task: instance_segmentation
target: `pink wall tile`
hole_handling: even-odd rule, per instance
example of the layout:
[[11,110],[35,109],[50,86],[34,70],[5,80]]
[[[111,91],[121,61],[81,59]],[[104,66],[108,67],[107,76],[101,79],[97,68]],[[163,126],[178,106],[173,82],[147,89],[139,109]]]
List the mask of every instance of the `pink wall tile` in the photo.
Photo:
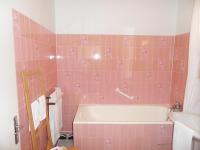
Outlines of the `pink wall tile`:
[[[56,60],[50,60],[49,57],[51,55],[56,55],[55,34],[42,27],[42,26],[25,16],[18,12],[13,10],[14,31],[15,49],[16,70],[17,82],[18,94],[20,123],[23,127],[20,133],[21,143],[21,150],[32,150],[30,131],[29,133],[29,127],[27,113],[25,105],[25,100],[23,90],[22,81],[20,75],[21,71],[26,70],[34,71],[40,67],[43,73],[45,81],[45,88],[47,92],[56,86],[57,82],[57,77]],[[30,78],[31,98],[32,101],[39,97],[40,95],[38,81],[35,77]],[[45,129],[41,128],[39,132],[39,139],[38,143],[41,150],[45,149],[45,146],[47,142],[47,134]]]
[[182,105],[184,101],[184,96],[186,84],[187,75],[188,63],[189,42],[189,33],[187,33],[185,34],[177,35],[175,38],[174,54],[173,65],[172,76],[173,76],[172,80],[171,97],[171,104],[173,104],[176,102],[180,102]]
[[[63,130],[68,131],[72,131],[72,123],[79,104],[168,104],[172,104],[179,99],[183,104],[184,91],[186,82],[189,38],[189,34],[185,34],[176,36],[137,36],[115,35],[56,35],[50,32],[37,23],[17,12],[13,11],[15,40],[16,58],[16,66],[18,89],[19,108],[20,114],[20,120],[25,126],[20,137],[25,137],[30,140],[29,136],[27,117],[20,75],[21,71],[26,69],[31,70],[41,67],[45,76],[45,86],[48,91],[55,87],[57,83],[62,89],[64,93],[63,100],[63,115],[64,125]],[[109,139],[105,144],[101,136],[97,139],[91,137],[90,139],[94,142],[97,150],[101,148],[101,142],[105,149],[117,149],[121,146],[113,147],[109,144]],[[117,87],[130,95],[138,96],[136,100],[131,101],[120,95],[114,91]],[[31,96],[33,100],[39,96],[37,81],[33,78],[31,82],[33,92]],[[127,150],[130,147],[142,148],[140,146],[132,144],[131,140],[130,143],[126,144]],[[62,57],[56,61],[48,58],[51,55],[56,55]],[[92,59],[95,53],[101,54],[101,59],[97,60]],[[32,146],[29,141],[29,146],[23,147],[23,149],[28,149]],[[44,147],[45,141],[40,143],[41,148]],[[45,132],[41,132],[41,137],[45,137]],[[100,132],[103,129],[99,128]],[[155,149],[159,149],[157,146]]]
[[[101,35],[57,35],[56,39],[57,43],[57,54],[62,55],[64,59],[58,60],[58,85],[62,87],[64,91],[64,109],[69,110],[72,108],[76,109],[79,103],[90,104],[140,104],[144,103],[153,104],[170,104],[171,87],[173,55],[174,37],[172,36],[143,36]],[[138,99],[131,101],[120,95],[114,91],[117,87],[130,95],[138,96]],[[65,129],[70,131],[69,124],[73,124],[71,118],[75,115],[75,111],[70,114],[64,110],[63,115],[69,117],[65,118],[67,123],[64,123]],[[101,55],[101,60],[95,60],[91,57],[96,53]]]
[[116,125],[106,124],[105,125],[95,124],[90,125],[84,124],[74,124],[74,132],[75,146],[80,150],[103,150],[101,149],[108,150],[147,150],[171,150],[173,129],[173,125],[171,124],[165,125],[159,124],[161,125],[145,124],[147,125],[140,124],[136,125],[136,124],[129,125],[123,124],[124,125],[120,125],[114,124]]
[[[133,36],[111,35],[57,35],[56,38],[57,54],[62,55],[63,59],[59,60],[57,69],[58,73],[58,85],[62,87],[64,91],[64,109],[69,110],[73,108],[75,111],[79,103],[88,104],[158,104],[173,104],[175,100],[183,100],[187,69],[188,49],[189,34],[185,34],[178,36]],[[118,87],[130,95],[138,96],[137,100],[131,101],[116,93],[115,90]],[[101,60],[94,60],[91,56],[98,52],[101,56]],[[71,131],[72,129],[68,128],[72,123],[71,119],[66,119],[68,126],[64,129]],[[69,116],[74,117],[76,111],[70,114],[64,110],[63,114]]]

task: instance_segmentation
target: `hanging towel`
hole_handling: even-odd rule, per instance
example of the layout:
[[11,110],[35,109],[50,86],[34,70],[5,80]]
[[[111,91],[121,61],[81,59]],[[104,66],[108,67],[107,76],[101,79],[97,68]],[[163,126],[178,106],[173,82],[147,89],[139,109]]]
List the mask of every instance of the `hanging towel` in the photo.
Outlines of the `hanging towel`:
[[60,88],[56,87],[54,92],[50,95],[50,99],[49,102],[54,103],[56,104],[49,107],[49,113],[50,125],[52,138],[53,144],[55,144],[60,135],[60,131],[62,127],[63,123],[62,122],[62,94],[63,94]]
[[39,127],[40,122],[40,118],[39,115],[40,117],[39,112],[39,104],[38,100],[35,100],[31,105],[33,120],[35,129],[37,129],[38,125]]
[[57,94],[55,90],[50,96],[49,102],[54,103],[58,102],[57,101]]
[[192,142],[192,138],[194,134],[194,131],[189,128],[183,124],[177,121],[175,121],[174,131],[173,140],[173,150],[191,150]]
[[63,92],[62,92],[60,87],[56,87],[55,90],[58,100],[63,94]]
[[63,126],[62,115],[62,97],[63,93],[60,87],[57,87],[55,90],[57,94],[57,98],[58,102],[57,100],[58,107],[57,105],[57,112],[58,110],[57,115],[58,115],[57,118],[56,122],[58,123],[58,130],[60,131],[61,130]]
[[55,105],[51,105],[49,107],[49,117],[50,127],[52,140],[53,144],[56,144],[57,138],[60,138],[56,136],[55,121],[55,106],[56,106],[57,98],[56,92],[54,91],[50,96],[49,102],[54,103],[55,103]]
[[55,144],[60,135],[60,131],[63,125],[62,118],[62,97],[63,93],[59,87],[57,87],[54,92],[50,95],[50,99],[49,102],[52,102],[56,104],[51,106],[50,105],[49,111],[50,125],[52,138],[53,144]]
[[54,109],[54,124],[55,134],[55,138],[58,139],[60,135],[59,122],[59,116],[62,114],[59,114],[59,101],[57,101],[57,102]]
[[58,126],[59,130],[61,130],[63,126],[62,115],[62,98],[61,96],[59,101],[58,99]]
[[40,121],[44,120],[46,117],[46,97],[43,95],[38,98],[39,104],[39,115]]
[[56,138],[55,131],[54,120],[52,119],[52,115],[53,115],[52,112],[49,114],[51,117],[49,118],[51,118],[49,122],[50,122],[51,138],[52,138],[53,145],[55,145],[57,141],[57,136]]

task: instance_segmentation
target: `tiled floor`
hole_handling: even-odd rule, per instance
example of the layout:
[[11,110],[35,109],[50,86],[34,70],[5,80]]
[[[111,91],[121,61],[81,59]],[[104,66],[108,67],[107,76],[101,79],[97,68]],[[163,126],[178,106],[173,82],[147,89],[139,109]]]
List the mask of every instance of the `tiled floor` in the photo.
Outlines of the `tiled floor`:
[[58,145],[59,146],[72,147],[73,145],[73,140],[71,138],[70,140],[66,139],[64,140],[59,140]]

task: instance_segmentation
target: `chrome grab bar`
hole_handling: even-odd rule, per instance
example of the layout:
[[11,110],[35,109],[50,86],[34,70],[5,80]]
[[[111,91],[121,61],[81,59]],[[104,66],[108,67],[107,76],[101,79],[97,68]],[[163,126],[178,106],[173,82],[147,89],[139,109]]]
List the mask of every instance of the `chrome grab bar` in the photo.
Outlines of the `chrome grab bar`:
[[134,96],[130,96],[127,94],[123,92],[118,88],[116,88],[115,91],[121,95],[122,95],[127,98],[132,100],[138,97]]

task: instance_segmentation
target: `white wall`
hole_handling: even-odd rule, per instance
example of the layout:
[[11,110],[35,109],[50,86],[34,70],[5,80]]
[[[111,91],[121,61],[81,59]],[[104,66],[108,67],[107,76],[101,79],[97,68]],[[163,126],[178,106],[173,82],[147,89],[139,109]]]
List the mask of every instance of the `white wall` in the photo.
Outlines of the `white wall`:
[[128,34],[135,35],[133,34],[142,35],[140,34],[149,35],[174,35],[176,30],[177,1],[178,0],[86,0],[82,1],[78,0],[55,0],[56,33],[63,34]]
[[[55,23],[54,17],[55,13],[54,8],[54,0],[13,0],[12,3],[13,8],[14,8],[23,14],[31,18],[35,21],[37,22],[51,31],[54,31],[54,21]],[[5,1],[7,0],[3,0]]]
[[178,5],[177,22],[176,33],[179,34],[190,32],[191,28],[191,21],[192,17],[193,7],[194,0],[178,0]]
[[16,79],[15,57],[13,28],[12,15],[12,8],[17,10],[28,16],[47,28],[52,31],[54,30],[54,0],[1,0],[0,3],[0,61],[0,103],[1,101],[0,108],[0,118],[1,122],[0,127],[0,148],[5,150],[10,149],[14,150],[19,149],[19,145],[15,146],[14,143],[13,116],[18,114],[18,107]]
[[0,12],[1,10],[0,17],[0,67],[1,71],[0,72],[0,103],[1,101],[0,108],[0,118],[1,122],[0,127],[0,149],[12,149],[14,150],[18,148],[18,146],[14,147],[14,140],[13,121],[13,117],[18,114],[17,100],[16,81],[15,65],[14,52],[13,39],[11,10],[9,5],[3,4],[2,5],[2,0],[0,3]]

